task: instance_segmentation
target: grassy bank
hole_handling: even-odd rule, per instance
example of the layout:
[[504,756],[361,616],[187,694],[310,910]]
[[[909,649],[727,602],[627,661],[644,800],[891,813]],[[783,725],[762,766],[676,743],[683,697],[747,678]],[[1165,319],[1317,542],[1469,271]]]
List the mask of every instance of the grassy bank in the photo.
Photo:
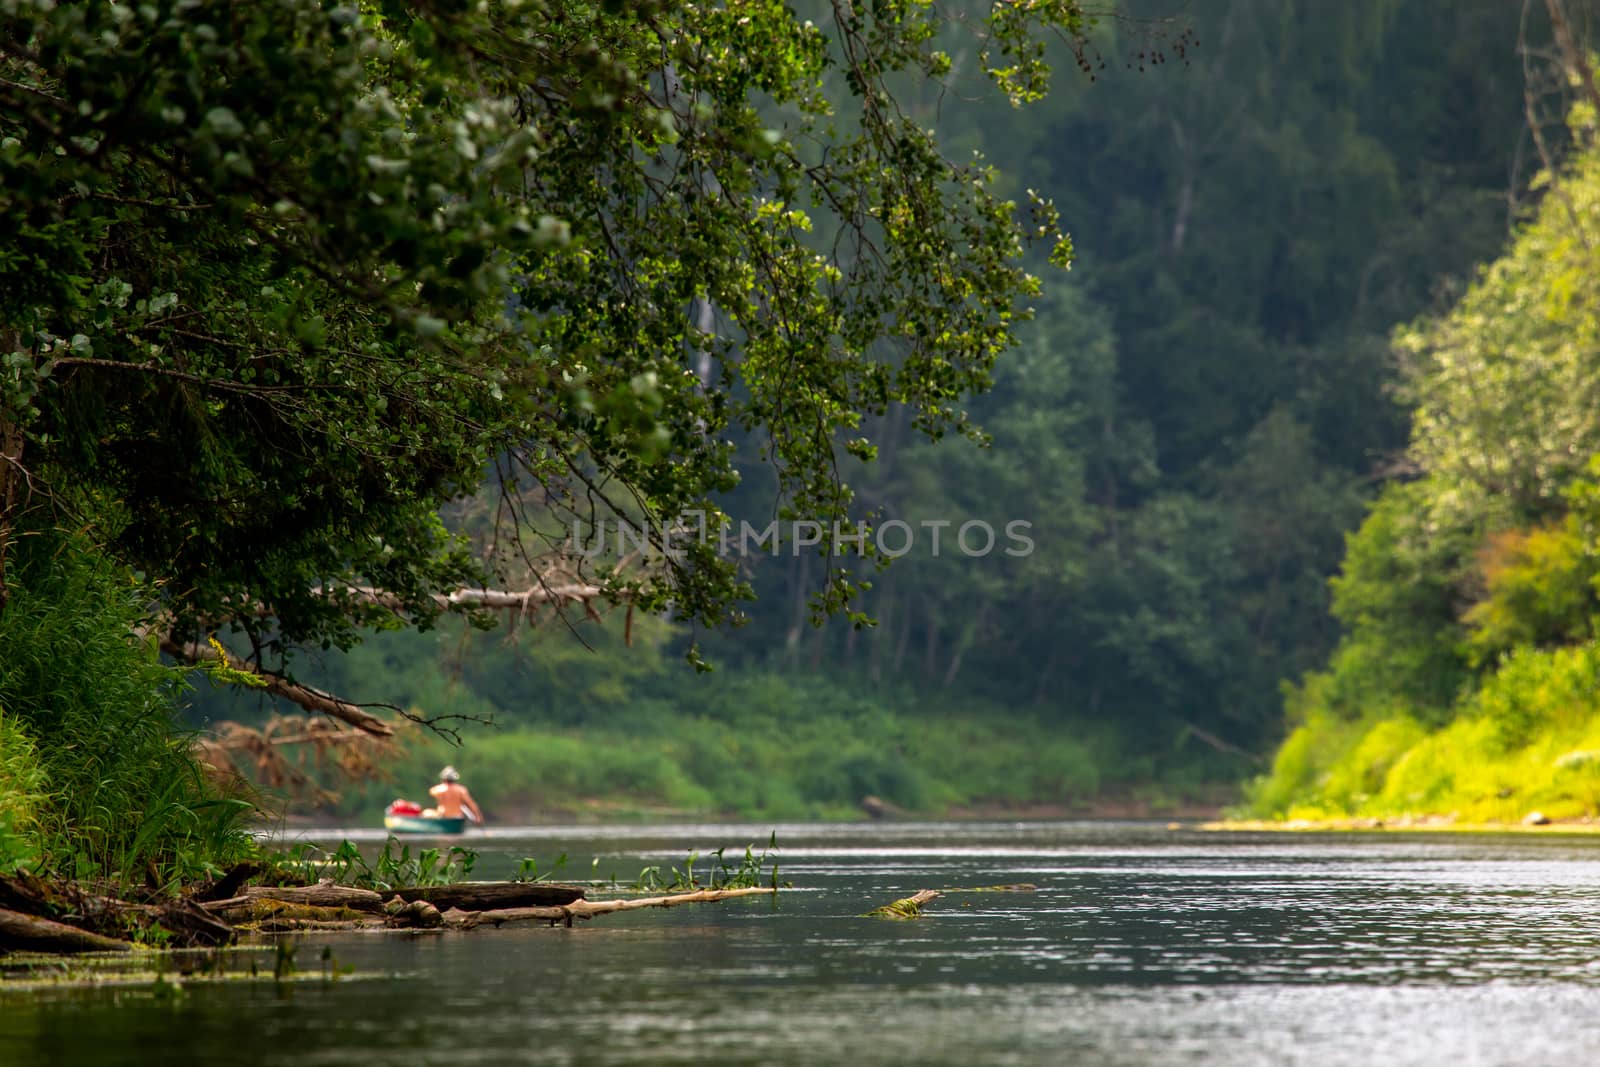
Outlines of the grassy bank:
[[441,763],[454,763],[492,817],[596,810],[736,815],[755,819],[859,817],[862,798],[873,796],[909,812],[932,813],[966,805],[1086,804],[1102,785],[1094,745],[1037,720],[980,709],[964,715],[929,715],[848,695],[827,682],[765,678],[731,681],[726,705],[693,714],[667,701],[645,701],[601,722],[568,727],[550,723],[466,729],[459,748],[416,735],[392,770],[393,782],[344,792],[339,814],[369,817],[395,794],[418,795],[433,781]]
[[1510,655],[1476,690],[1462,700],[1452,721],[1432,727],[1402,707],[1391,706],[1359,718],[1343,718],[1320,706],[1312,708],[1278,752],[1271,774],[1254,784],[1245,813],[1262,817],[1295,820],[1325,820],[1351,817],[1390,820],[1435,815],[1463,824],[1518,823],[1535,811],[1555,821],[1578,820],[1600,813],[1600,714],[1596,714],[1600,680],[1600,645],[1591,643],[1554,650],[1522,649]]

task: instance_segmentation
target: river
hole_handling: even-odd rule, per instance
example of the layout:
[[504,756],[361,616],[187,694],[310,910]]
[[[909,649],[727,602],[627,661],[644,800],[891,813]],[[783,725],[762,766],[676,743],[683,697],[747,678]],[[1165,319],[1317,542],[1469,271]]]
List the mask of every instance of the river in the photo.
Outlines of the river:
[[[351,974],[331,980],[187,982],[179,993],[149,987],[8,991],[0,980],[0,1065],[97,1065],[176,1063],[248,1065],[755,1064],[1040,1064],[1595,1065],[1600,1054],[1600,836],[1204,833],[1125,823],[777,825],[781,877],[795,886],[777,896],[604,916],[572,929],[535,927],[430,934],[308,937],[295,953],[302,972],[315,976],[324,947]],[[468,840],[481,854],[474,877],[510,877],[526,855],[547,866],[564,850],[569,878],[587,877],[594,856],[601,874],[631,880],[643,865],[682,865],[686,851],[765,844],[770,826],[503,828]],[[921,921],[887,922],[861,913],[920,889],[1034,882],[1038,892],[966,894],[936,900]]]

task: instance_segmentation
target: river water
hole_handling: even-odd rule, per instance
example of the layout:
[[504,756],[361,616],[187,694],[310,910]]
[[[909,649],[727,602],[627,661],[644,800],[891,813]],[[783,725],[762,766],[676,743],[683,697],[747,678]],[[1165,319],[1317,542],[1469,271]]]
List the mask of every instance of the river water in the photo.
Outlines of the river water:
[[[603,916],[572,929],[531,927],[430,934],[306,937],[295,953],[305,981],[186,982],[175,996],[167,987],[0,991],[0,1064],[462,1065],[493,1064],[1039,1064],[1596,1065],[1600,1056],[1600,837],[1196,833],[1143,824],[1076,823],[778,825],[780,877],[795,885],[777,896]],[[770,826],[503,828],[468,840],[481,854],[473,877],[510,877],[522,857],[569,856],[568,877],[587,877],[594,856],[600,873],[631,881],[642,865],[682,865],[687,852],[765,844]],[[1038,892],[966,894],[936,900],[918,922],[887,922],[861,913],[918,890],[1034,882]],[[349,975],[328,981],[316,977],[325,946]]]

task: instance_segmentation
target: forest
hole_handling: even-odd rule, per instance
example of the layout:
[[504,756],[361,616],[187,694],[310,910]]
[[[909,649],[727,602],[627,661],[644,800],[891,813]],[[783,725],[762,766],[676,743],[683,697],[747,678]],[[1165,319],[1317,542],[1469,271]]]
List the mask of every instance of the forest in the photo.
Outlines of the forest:
[[[1071,1],[948,11],[922,4],[540,4],[483,14],[443,3],[295,3],[251,11],[215,4],[0,9],[0,393],[0,869],[69,857],[83,871],[157,859],[179,869],[235,850],[259,794],[219,794],[194,763],[195,744],[291,808],[361,821],[454,762],[494,820],[562,813],[857,817],[867,796],[912,814],[1026,811],[1163,813],[1231,803],[1270,819],[1446,813],[1480,821],[1583,817],[1600,804],[1600,718],[1594,711],[1600,427],[1595,421],[1600,173],[1588,3],[1130,3],[1095,18]],[[687,514],[720,525],[815,522],[818,543],[730,556],[683,528]],[[1025,525],[1029,552],[952,550],[971,522]],[[585,553],[582,534],[612,524],[655,530],[635,551]],[[897,522],[921,536],[897,559],[875,538]]]
[[[1352,604],[1356,567],[1393,494],[1418,493],[1417,346],[1445,323],[1525,225],[1573,226],[1572,207],[1548,215],[1545,169],[1578,167],[1587,134],[1580,87],[1567,84],[1549,21],[1504,4],[1380,3],[1282,13],[1280,4],[1232,2],[1185,12],[1186,40],[1165,20],[1113,22],[1091,40],[1088,78],[1064,55],[1051,95],[1027,109],[924,92],[910,98],[950,145],[979,147],[1018,194],[1025,182],[1056,203],[1077,255],[1070,274],[1047,274],[1035,315],[967,411],[988,437],[982,446],[925,440],[906,408],[862,420],[877,457],[844,475],[869,513],[910,523],[1028,520],[1035,550],[1028,557],[930,555],[927,542],[881,570],[864,560],[857,607],[871,622],[815,621],[812,595],[826,564],[811,553],[757,553],[742,559],[755,593],[742,626],[714,631],[670,621],[622,641],[620,618],[533,630],[386,635],[316,667],[324,687],[495,720],[494,732],[466,731],[459,760],[476,768],[491,800],[509,811],[561,809],[573,798],[607,801],[594,810],[734,811],[756,816],[851,815],[864,795],[922,812],[1059,809],[1162,814],[1237,802],[1239,783],[1258,780],[1243,809],[1270,816],[1353,813],[1406,747],[1452,717],[1484,675],[1460,635],[1403,630],[1390,602]],[[1407,605],[1405,618],[1463,618],[1482,594],[1477,537],[1511,535],[1479,515],[1435,603]],[[754,440],[738,444],[743,480],[719,502],[730,516],[770,519],[777,491]],[[1407,708],[1383,687],[1409,685],[1396,663],[1445,648],[1452,666],[1429,678],[1431,704]],[[449,751],[435,743],[401,758],[402,780],[425,781]],[[1369,598],[1400,579],[1386,549],[1375,549]],[[390,785],[346,791],[342,811],[372,810]],[[1343,670],[1353,691],[1335,701],[1314,695]],[[1411,795],[1387,803],[1388,814],[1438,809]],[[703,676],[682,669],[691,647],[715,668]],[[1532,354],[1520,380],[1540,380],[1545,366]],[[1575,407],[1587,394],[1550,381]],[[204,717],[239,716],[202,699]],[[1489,808],[1527,807],[1525,794]]]

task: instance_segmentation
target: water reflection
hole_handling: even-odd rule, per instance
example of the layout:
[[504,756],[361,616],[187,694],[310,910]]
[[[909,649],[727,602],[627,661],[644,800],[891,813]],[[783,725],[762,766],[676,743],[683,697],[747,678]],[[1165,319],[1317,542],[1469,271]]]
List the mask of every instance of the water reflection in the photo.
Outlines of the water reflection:
[[[1600,1025],[1590,1020],[1600,987],[1600,839],[1542,837],[1200,835],[1135,824],[779,825],[782,875],[800,887],[772,902],[756,899],[672,911],[606,916],[587,926],[333,940],[338,959],[377,981],[192,987],[175,1000],[125,991],[0,997],[0,1063],[127,1064],[162,1060],[248,1064],[695,1063],[1055,1063],[1590,1064],[1600,1055]],[[497,829],[470,842],[481,851],[477,876],[506,877],[530,854],[545,868],[563,850],[573,873],[587,874],[590,859],[627,881],[644,865],[681,864],[686,851],[764,845],[769,827],[711,826]],[[863,911],[920,889],[1032,881],[1038,893],[947,896],[915,924],[864,919]],[[327,939],[312,939],[300,951],[313,960]]]

